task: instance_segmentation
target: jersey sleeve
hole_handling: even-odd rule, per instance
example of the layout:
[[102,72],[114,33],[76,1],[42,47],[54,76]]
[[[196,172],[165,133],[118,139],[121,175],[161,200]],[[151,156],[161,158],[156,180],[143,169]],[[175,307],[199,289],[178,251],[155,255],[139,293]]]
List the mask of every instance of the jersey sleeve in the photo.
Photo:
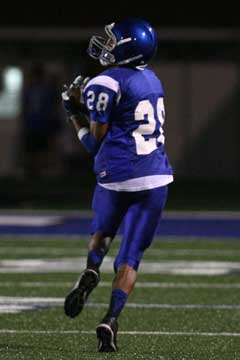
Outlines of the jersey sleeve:
[[89,111],[89,116],[91,121],[97,121],[101,123],[106,123],[110,121],[110,115],[113,107],[116,106],[120,95],[120,89],[119,82],[111,77],[106,75],[99,75],[88,82],[83,92],[83,99],[85,104]]

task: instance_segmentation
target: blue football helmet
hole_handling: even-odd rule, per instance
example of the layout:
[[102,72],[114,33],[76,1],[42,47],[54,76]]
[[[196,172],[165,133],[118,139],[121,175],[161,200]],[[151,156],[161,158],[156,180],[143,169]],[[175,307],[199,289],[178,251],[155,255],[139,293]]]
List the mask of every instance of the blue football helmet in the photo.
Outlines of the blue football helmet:
[[114,65],[127,65],[136,67],[139,66],[145,67],[148,61],[154,56],[157,48],[157,37],[155,32],[149,23],[141,19],[130,18],[118,23],[114,23],[105,26],[105,32],[108,37],[94,36],[90,39],[89,46],[87,50],[88,54],[94,59],[98,59],[103,66]]

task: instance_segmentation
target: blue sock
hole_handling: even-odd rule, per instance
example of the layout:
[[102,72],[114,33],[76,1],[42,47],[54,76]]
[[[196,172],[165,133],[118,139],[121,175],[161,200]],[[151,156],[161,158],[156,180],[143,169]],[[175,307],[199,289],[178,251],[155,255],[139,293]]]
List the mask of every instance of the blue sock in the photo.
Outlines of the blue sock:
[[120,289],[114,289],[112,292],[109,309],[106,316],[109,317],[113,317],[117,318],[119,315],[128,299],[128,294],[123,291]]
[[100,266],[102,262],[105,255],[105,252],[103,250],[99,249],[100,250],[91,250],[88,252],[87,263],[87,268],[89,268],[93,269],[98,272]]

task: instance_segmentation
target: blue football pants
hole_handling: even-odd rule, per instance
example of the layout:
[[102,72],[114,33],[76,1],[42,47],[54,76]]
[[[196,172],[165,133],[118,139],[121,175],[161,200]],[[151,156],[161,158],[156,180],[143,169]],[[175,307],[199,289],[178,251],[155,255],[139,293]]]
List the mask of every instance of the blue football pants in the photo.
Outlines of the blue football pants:
[[166,202],[168,190],[167,186],[160,187],[149,190],[130,192],[121,192],[109,190],[97,184],[94,194],[92,205],[94,212],[94,218],[92,224],[92,233],[100,231],[112,237],[116,234],[122,221],[124,221],[123,235],[119,251],[114,263],[114,267],[115,273],[122,264],[127,264],[137,270],[144,252],[151,244],[164,208]]

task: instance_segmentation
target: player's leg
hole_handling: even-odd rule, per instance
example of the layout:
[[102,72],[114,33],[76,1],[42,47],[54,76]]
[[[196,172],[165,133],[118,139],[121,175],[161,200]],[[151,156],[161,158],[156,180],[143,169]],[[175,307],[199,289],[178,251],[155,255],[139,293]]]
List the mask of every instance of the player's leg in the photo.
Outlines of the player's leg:
[[98,284],[100,280],[100,275],[99,268],[102,262],[104,257],[107,253],[110,247],[111,242],[114,236],[113,234],[107,234],[99,231],[94,233],[89,243],[89,248],[87,260],[87,264],[86,268],[80,275],[76,283],[70,292],[66,297],[64,307],[66,315],[72,318],[76,317],[80,313],[83,308],[86,301],[92,291]]
[[100,279],[100,273],[99,269],[105,256],[109,250],[111,242],[114,237],[126,211],[126,206],[123,198],[121,198],[117,192],[108,190],[103,188],[98,185],[96,188],[93,200],[93,207],[95,214],[92,225],[92,236],[89,243],[86,269],[81,274],[75,285],[65,299],[64,308],[66,315],[70,317],[76,317],[81,312],[88,297],[92,291],[97,285]]
[[117,320],[134,287],[136,280],[138,267],[144,252],[150,245],[152,241],[163,209],[166,201],[167,193],[167,187],[162,187],[154,189],[131,194],[132,199],[132,203],[128,210],[125,220],[124,234],[120,249],[115,261],[115,268],[116,276],[113,282],[113,288],[109,307],[105,316],[97,328],[97,335],[99,339],[99,351],[117,351],[116,342]]
[[164,208],[166,203],[168,190],[167,185],[149,190],[136,192],[132,194],[133,196],[132,202],[125,217],[124,228],[124,234],[118,254],[115,260],[114,267],[116,274],[123,264],[127,264],[137,271],[140,262],[144,252],[151,244],[152,242]]

